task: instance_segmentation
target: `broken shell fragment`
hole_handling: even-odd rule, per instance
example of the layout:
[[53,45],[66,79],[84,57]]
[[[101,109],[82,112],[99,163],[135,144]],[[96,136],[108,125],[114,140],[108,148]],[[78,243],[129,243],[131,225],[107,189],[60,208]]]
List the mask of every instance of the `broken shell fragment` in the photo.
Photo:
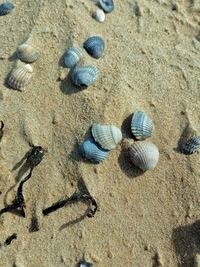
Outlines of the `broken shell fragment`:
[[101,9],[97,9],[95,15],[94,16],[96,20],[96,21],[101,22],[101,23],[105,21],[105,14],[103,10]]
[[7,83],[10,87],[15,89],[19,89],[19,90],[27,85],[31,79],[33,75],[33,69],[31,65],[27,64],[26,65],[18,67],[13,69],[8,78]]
[[19,46],[17,50],[17,55],[20,60],[27,63],[31,63],[36,61],[39,55],[39,54],[34,47],[28,44],[23,44]]

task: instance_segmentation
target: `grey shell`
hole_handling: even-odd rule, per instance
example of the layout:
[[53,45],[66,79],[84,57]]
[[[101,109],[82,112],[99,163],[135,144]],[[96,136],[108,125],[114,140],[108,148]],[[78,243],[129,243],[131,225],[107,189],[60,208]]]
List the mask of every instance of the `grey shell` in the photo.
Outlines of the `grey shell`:
[[75,85],[76,85],[83,88],[87,87],[93,84],[96,80],[98,76],[99,72],[99,71],[97,67],[92,65],[87,65],[89,66],[75,67],[73,70],[71,75],[71,79]]
[[133,115],[132,117],[131,124],[131,131],[134,136],[137,140],[143,140],[151,136],[152,134],[153,129],[153,125],[152,121],[145,112],[140,111],[136,111]]
[[5,2],[5,3],[0,4],[0,16],[3,16],[9,14],[12,10],[13,8],[14,10],[14,5],[13,4],[9,2]]
[[75,66],[82,57],[83,56],[83,52],[82,52],[81,48],[72,47],[68,49],[64,56],[64,61],[65,65],[67,68],[71,68]]
[[137,142],[133,143],[128,147],[128,151],[130,159],[133,164],[138,167],[142,170],[145,171],[150,170],[155,168],[158,162],[159,158],[159,152],[157,148],[153,143],[145,141],[141,142]]
[[185,154],[191,154],[195,153],[199,148],[200,150],[200,136],[197,137],[195,136],[191,138],[186,142],[182,144],[181,151]]
[[88,159],[92,161],[93,162],[98,163],[102,161],[108,157],[109,151],[101,148],[92,138],[87,138],[80,146],[80,151],[83,156]]
[[99,0],[99,4],[102,9],[107,13],[109,13],[113,11],[114,9],[114,4],[113,0]]
[[105,48],[105,43],[103,39],[101,37],[97,36],[94,36],[89,38],[84,42],[83,46],[84,48],[91,57],[98,59],[101,57]]
[[87,262],[83,261],[85,262],[80,262],[79,265],[79,267],[91,267],[94,265],[91,263]]
[[27,63],[31,63],[36,61],[39,55],[39,54],[34,47],[28,44],[23,44],[19,46],[17,50],[17,55],[20,60]]

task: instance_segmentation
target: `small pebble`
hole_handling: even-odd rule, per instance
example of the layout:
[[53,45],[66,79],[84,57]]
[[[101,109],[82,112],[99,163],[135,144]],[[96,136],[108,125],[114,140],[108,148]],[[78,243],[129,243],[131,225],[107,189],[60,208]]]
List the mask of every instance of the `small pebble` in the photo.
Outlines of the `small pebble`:
[[98,22],[102,22],[101,23],[105,21],[105,14],[103,10],[101,9],[97,9],[95,14],[95,18]]

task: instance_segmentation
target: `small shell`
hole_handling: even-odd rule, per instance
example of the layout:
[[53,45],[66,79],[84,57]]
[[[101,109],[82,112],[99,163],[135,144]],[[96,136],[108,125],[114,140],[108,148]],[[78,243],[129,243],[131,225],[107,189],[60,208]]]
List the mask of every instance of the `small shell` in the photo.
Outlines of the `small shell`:
[[120,129],[113,125],[103,125],[95,123],[92,126],[92,134],[95,140],[102,148],[110,150],[115,148],[117,145],[122,139],[122,134]]
[[130,159],[133,164],[138,167],[142,170],[144,171],[154,169],[156,166],[158,162],[159,158],[159,152],[156,146],[152,143],[148,141],[143,141],[145,142],[137,142],[130,144],[127,146]]
[[10,75],[7,82],[9,86],[15,89],[20,89],[24,87],[28,84],[32,77],[33,73],[33,69],[30,64],[26,64],[26,65],[18,67],[14,69],[13,70]]
[[102,9],[107,13],[109,13],[113,11],[114,9],[114,4],[113,0],[99,0],[99,3]]
[[95,19],[99,22],[104,22],[105,20],[105,14],[103,10],[101,9],[97,9],[95,15]]
[[0,16],[2,16],[6,15],[10,13],[14,7],[14,5],[13,4],[9,2],[5,2],[5,3],[0,4]]
[[194,136],[189,139],[189,140],[182,144],[181,149],[180,147],[181,152],[183,152],[185,154],[191,154],[195,153],[199,148],[200,150],[200,136],[196,137],[198,136]]
[[79,267],[92,267],[94,265],[88,262],[83,261],[85,262],[80,262],[79,265]]
[[39,55],[39,54],[35,49],[35,48],[28,44],[23,44],[19,46],[17,50],[17,54],[18,58],[24,62],[28,63],[32,63],[32,62],[36,61]]
[[148,117],[146,113],[141,111],[137,111],[133,114],[131,122],[131,131],[133,135],[134,135],[137,140],[143,140],[151,136],[152,134],[153,129],[153,125],[152,120]]
[[80,151],[84,157],[94,162],[98,163],[102,161],[108,157],[109,151],[101,148],[101,147],[98,146],[92,138],[87,138],[80,146]]
[[101,37],[97,36],[94,36],[89,38],[84,42],[83,46],[84,48],[91,57],[98,59],[101,57],[105,48],[105,43],[103,39]]
[[64,56],[64,62],[67,68],[71,68],[75,66],[82,57],[83,55],[82,49],[73,47],[68,49]]
[[80,87],[84,88],[89,86],[93,84],[96,80],[98,76],[99,72],[98,68],[97,67],[92,65],[87,65],[89,66],[75,67],[73,71],[72,70],[71,78],[74,84]]

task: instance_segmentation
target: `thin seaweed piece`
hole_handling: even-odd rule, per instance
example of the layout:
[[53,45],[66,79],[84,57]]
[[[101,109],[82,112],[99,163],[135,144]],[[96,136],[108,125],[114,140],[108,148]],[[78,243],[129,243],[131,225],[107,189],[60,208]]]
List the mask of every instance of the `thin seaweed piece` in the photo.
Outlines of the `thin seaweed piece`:
[[4,242],[4,246],[6,246],[10,245],[13,240],[17,239],[17,235],[18,234],[14,233],[12,235],[7,238]]

